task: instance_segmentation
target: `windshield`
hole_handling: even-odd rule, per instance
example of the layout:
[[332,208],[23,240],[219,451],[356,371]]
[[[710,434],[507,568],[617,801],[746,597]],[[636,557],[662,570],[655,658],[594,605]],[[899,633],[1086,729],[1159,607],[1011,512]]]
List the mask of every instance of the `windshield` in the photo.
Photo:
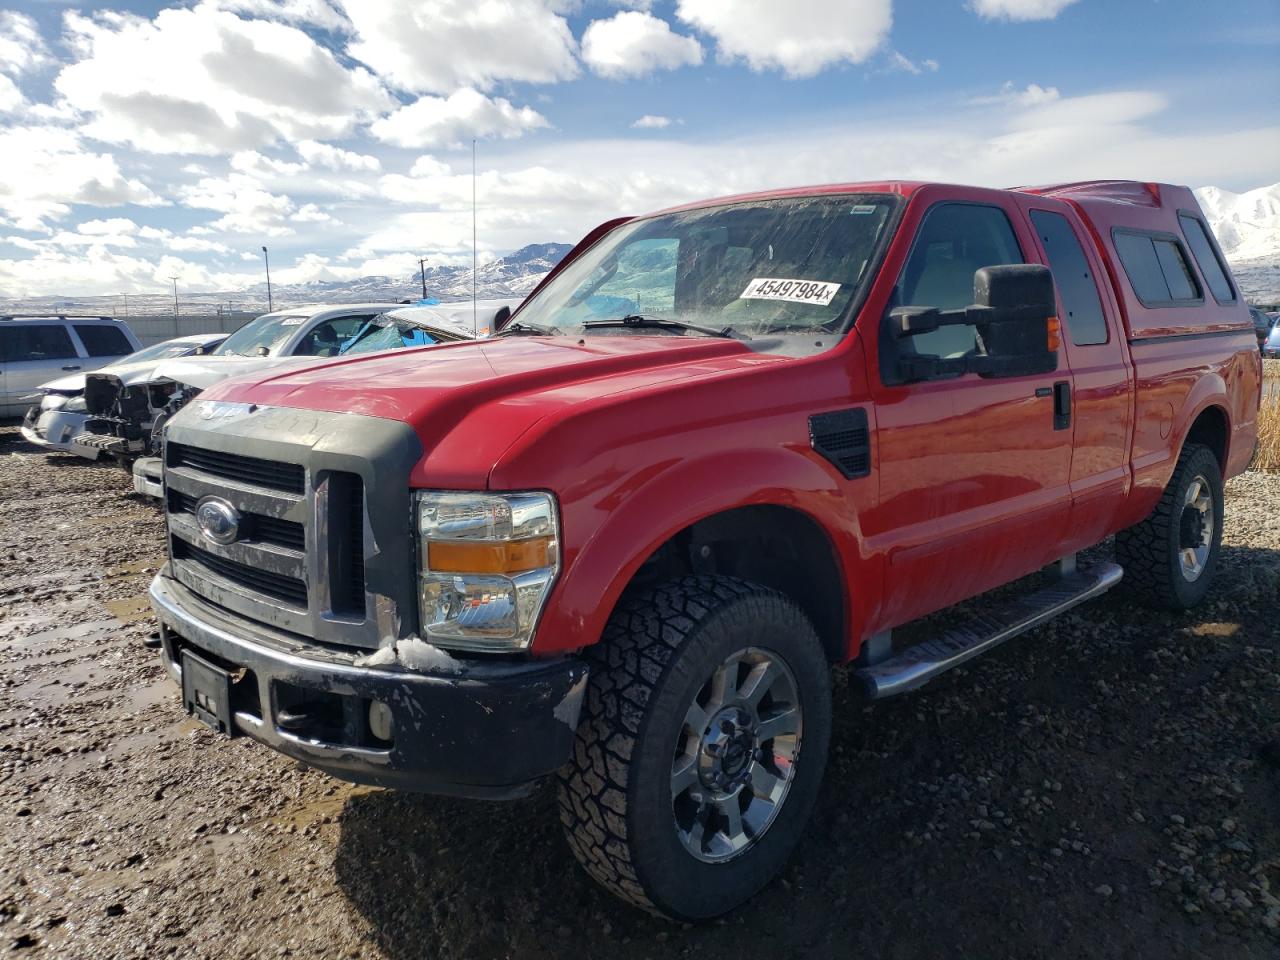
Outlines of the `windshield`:
[[178,342],[166,342],[143,349],[127,357],[123,362],[131,363],[165,359],[183,356],[193,352],[199,344],[188,341],[180,341]]
[[296,328],[308,320],[310,315],[268,314],[254,319],[229,336],[218,349],[214,351],[214,355],[262,356],[262,348],[266,348],[267,354],[273,354],[280,345],[296,332]]
[[[732,331],[749,336],[811,330],[837,320],[867,278],[867,269],[896,201],[890,196],[845,194],[748,202],[691,210],[632,222],[617,228],[571,263],[519,312],[517,321],[577,334],[619,334],[617,327],[591,328],[583,324],[638,314]],[[627,332],[682,334],[681,329],[644,326]]]
[[440,342],[438,338],[429,333],[420,326],[404,320],[398,320],[387,315],[381,315],[373,318],[339,350],[342,356],[386,350],[431,345]]

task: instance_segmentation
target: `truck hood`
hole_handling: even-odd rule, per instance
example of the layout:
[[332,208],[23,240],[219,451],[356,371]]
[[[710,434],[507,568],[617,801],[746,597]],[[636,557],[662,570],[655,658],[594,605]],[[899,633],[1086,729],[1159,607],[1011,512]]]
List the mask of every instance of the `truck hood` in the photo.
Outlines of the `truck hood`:
[[425,348],[316,364],[301,370],[273,370],[221,384],[202,398],[380,417],[406,422],[413,427],[429,456],[425,468],[433,483],[456,482],[462,484],[481,482],[498,457],[526,430],[555,411],[625,394],[628,402],[643,403],[645,392],[670,381],[709,376],[756,365],[791,362],[786,357],[752,352],[742,341],[661,335],[595,336],[581,339],[568,335],[561,337],[511,337]]
[[144,380],[170,380],[204,390],[223,380],[240,375],[281,367],[298,366],[308,362],[315,363],[324,361],[314,356],[262,357],[244,357],[232,355],[208,355],[176,358],[163,361],[154,366],[151,376]]

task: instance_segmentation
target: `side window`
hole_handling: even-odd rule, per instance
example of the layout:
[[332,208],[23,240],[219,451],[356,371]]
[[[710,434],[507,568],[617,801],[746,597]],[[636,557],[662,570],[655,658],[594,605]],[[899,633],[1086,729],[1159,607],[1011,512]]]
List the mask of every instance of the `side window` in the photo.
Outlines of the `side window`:
[[105,325],[86,325],[76,324],[75,329],[90,357],[114,356],[123,356],[133,353],[134,349],[122,331],[116,327]]
[[336,318],[324,321],[318,324],[305,335],[293,352],[294,355],[337,356],[358,332],[360,332],[374,315],[364,314]]
[[1030,216],[1045,249],[1066,314],[1063,319],[1074,345],[1093,345],[1107,343],[1108,330],[1096,283],[1081,244],[1067,219],[1060,214],[1048,211],[1032,210]]
[[73,359],[78,356],[66,327],[59,325],[19,325],[5,324],[0,330],[0,357],[9,362]]
[[[955,309],[972,304],[974,273],[982,267],[1025,262],[1007,215],[997,207],[962,203],[943,203],[930,209],[923,220],[899,284],[899,305]],[[977,348],[977,331],[972,325],[954,325],[913,337],[907,344],[919,354],[948,358],[961,357]]]
[[1225,268],[1208,236],[1207,230],[1202,221],[1188,214],[1180,214],[1179,219],[1184,235],[1203,276],[1218,303],[1229,303],[1235,301],[1236,295]]
[[1114,230],[1112,236],[1121,263],[1137,297],[1146,307],[1179,305],[1199,302],[1202,298],[1198,282],[1193,274],[1182,246],[1170,235]]

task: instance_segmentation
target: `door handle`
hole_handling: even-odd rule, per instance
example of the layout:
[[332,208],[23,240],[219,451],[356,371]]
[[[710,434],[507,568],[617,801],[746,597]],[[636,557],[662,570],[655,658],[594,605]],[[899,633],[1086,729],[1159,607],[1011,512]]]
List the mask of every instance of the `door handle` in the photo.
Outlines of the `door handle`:
[[1070,381],[1060,381],[1053,384],[1054,408],[1054,430],[1062,430],[1071,428],[1071,386]]
[[81,369],[81,365],[66,365],[61,367],[62,370],[67,371],[76,371]]

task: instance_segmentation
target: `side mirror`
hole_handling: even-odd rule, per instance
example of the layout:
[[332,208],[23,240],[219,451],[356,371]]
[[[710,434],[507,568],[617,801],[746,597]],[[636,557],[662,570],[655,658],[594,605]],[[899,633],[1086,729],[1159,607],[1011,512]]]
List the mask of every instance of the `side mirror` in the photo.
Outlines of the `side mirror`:
[[255,352],[257,356],[261,357],[265,357],[270,355],[270,350],[265,346],[258,346]]
[[1037,264],[1015,264],[980,268],[974,275],[974,293],[976,305],[990,312],[990,317],[985,323],[979,322],[979,331],[986,356],[974,358],[976,372],[989,377],[1028,375],[1056,370],[1060,333],[1054,282],[1050,268]]
[[505,324],[509,321],[512,311],[508,305],[504,305],[497,310],[492,319],[491,329],[495,333],[502,329]]
[[208,354],[208,348],[204,345],[200,345],[195,348],[194,355],[198,356],[202,356]]
[[978,331],[978,353],[960,357],[944,358],[914,355],[902,356],[899,364],[903,377],[909,380],[961,375],[971,371],[987,377],[1014,376],[1055,371],[1060,332],[1056,315],[1056,295],[1051,270],[1040,264],[1012,264],[979,268],[974,275],[974,303],[967,307],[951,310],[915,306],[894,308],[889,315],[889,334],[899,339],[917,336],[951,325],[973,325]]

